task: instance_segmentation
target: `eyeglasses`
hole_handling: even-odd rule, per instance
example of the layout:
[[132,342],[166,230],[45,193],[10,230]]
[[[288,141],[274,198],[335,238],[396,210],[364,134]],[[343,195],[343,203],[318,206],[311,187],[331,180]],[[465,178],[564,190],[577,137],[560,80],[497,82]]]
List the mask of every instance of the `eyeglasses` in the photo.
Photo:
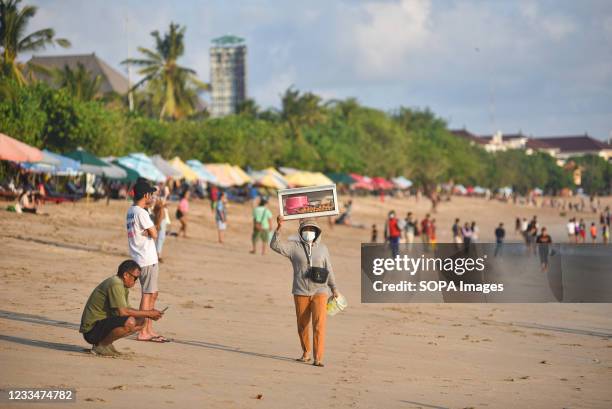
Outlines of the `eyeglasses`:
[[134,280],[138,280],[139,276],[134,275],[128,272],[128,275],[132,277]]

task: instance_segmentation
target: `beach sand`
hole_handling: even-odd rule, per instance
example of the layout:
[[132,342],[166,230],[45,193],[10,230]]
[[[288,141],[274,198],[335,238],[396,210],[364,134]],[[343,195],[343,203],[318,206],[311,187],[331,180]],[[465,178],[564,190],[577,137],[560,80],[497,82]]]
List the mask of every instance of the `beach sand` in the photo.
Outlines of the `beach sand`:
[[[269,250],[265,256],[249,254],[251,226],[250,205],[229,204],[229,226],[225,245],[217,244],[213,216],[207,201],[193,201],[188,239],[167,237],[161,269],[158,307],[171,306],[154,328],[175,342],[158,344],[125,339],[115,343],[117,349],[136,353],[125,358],[102,358],[86,353],[88,346],[77,331],[84,303],[96,284],[115,273],[119,263],[128,257],[125,226],[126,202],[45,205],[48,217],[0,212],[0,387],[61,387],[77,389],[78,407],[105,408],[173,407],[182,408],[507,408],[612,408],[612,310],[609,304],[360,304],[360,243],[369,240],[371,223],[377,223],[380,237],[387,210],[394,208],[401,217],[410,209],[420,220],[429,209],[429,202],[398,199],[355,198],[353,221],[365,223],[366,230],[337,226],[332,229],[322,220],[324,241],[330,249],[339,288],[349,301],[349,310],[328,319],[325,369],[294,362],[301,352],[295,326],[289,261]],[[450,227],[455,217],[478,221],[483,241],[491,240],[498,221],[505,222],[509,238],[519,240],[514,233],[514,217],[536,215],[551,231],[555,241],[565,240],[564,218],[556,210],[530,208],[479,199],[453,198],[452,203],[442,203],[436,215],[439,242],[450,241]],[[131,306],[138,306],[141,291],[138,284],[130,293]],[[294,233],[297,222],[285,222],[284,237]],[[22,408],[34,405],[1,402],[0,406]],[[56,404],[36,404],[36,408],[61,407]],[[594,215],[583,213],[586,221],[595,220]]]

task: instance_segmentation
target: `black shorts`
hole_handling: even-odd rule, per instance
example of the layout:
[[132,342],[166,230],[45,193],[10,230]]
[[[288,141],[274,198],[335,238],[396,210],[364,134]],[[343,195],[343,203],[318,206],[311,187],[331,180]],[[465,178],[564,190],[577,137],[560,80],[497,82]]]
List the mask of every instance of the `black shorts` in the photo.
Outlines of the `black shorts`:
[[101,320],[97,321],[92,329],[88,332],[83,334],[84,339],[89,343],[93,345],[97,345],[101,341],[115,328],[124,326],[129,316],[114,316]]
[[177,209],[175,214],[177,219],[181,220],[183,216],[183,212],[182,211]]

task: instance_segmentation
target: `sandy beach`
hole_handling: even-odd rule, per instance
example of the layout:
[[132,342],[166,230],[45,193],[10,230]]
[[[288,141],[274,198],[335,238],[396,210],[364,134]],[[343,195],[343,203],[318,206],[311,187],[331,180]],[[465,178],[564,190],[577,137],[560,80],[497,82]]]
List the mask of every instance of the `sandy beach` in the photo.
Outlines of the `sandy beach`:
[[[88,346],[77,330],[83,306],[94,286],[116,272],[117,265],[128,256],[124,217],[129,202],[45,205],[46,216],[0,212],[0,387],[64,387],[77,389],[77,407],[106,408],[144,407],[209,408],[516,408],[612,408],[612,310],[609,304],[360,304],[360,243],[369,240],[372,222],[381,230],[387,210],[395,209],[401,217],[410,209],[420,220],[429,209],[429,202],[400,199],[355,198],[353,221],[366,224],[367,230],[323,224],[323,240],[330,249],[339,288],[349,301],[349,310],[328,319],[325,369],[294,362],[301,352],[295,326],[289,261],[270,251],[264,256],[250,254],[251,204],[229,204],[227,242],[219,245],[208,201],[193,201],[188,239],[168,237],[160,272],[159,307],[171,306],[155,329],[175,341],[164,345],[126,339],[116,342],[117,349],[135,353],[124,358],[100,358],[87,353]],[[560,217],[558,210],[527,207],[479,199],[453,198],[453,202],[441,204],[436,215],[439,242],[450,241],[450,227],[455,217],[478,221],[482,241],[492,241],[494,228],[503,220],[511,240],[520,239],[514,232],[514,218],[536,216],[550,230],[554,241],[564,241],[566,217]],[[141,291],[138,284],[130,293],[131,306],[138,306]],[[296,230],[297,222],[285,222],[285,237]],[[0,407],[24,408],[27,404],[1,402]],[[583,213],[586,222],[597,221],[594,214]],[[36,407],[59,407],[55,404],[36,404]]]

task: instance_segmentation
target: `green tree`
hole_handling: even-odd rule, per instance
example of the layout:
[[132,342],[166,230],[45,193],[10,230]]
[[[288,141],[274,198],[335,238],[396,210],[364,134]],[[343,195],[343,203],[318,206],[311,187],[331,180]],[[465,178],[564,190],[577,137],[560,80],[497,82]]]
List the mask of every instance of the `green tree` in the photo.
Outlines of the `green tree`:
[[70,42],[63,38],[55,38],[55,31],[51,28],[42,29],[26,35],[25,33],[30,19],[34,17],[37,11],[37,7],[33,6],[25,6],[20,9],[18,7],[21,0],[0,0],[0,27],[1,75],[15,79],[19,85],[23,85],[27,82],[26,79],[27,72],[39,68],[32,66],[28,67],[24,64],[17,61],[19,54],[27,52],[33,52],[46,48],[46,46],[56,44],[62,47],[70,47]]
[[161,36],[158,31],[153,31],[151,34],[155,40],[155,49],[153,50],[142,47],[137,48],[144,57],[140,59],[126,59],[121,64],[130,64],[142,67],[138,72],[144,77],[132,88],[134,89],[144,84],[147,86],[147,94],[151,99],[151,104],[158,109],[160,119],[170,118],[175,119],[185,118],[194,112],[197,102],[198,92],[208,89],[208,85],[197,79],[195,70],[179,65],[178,60],[185,52],[184,37],[186,28],[171,22],[168,33]]
[[102,78],[99,74],[95,76],[85,68],[82,63],[78,63],[76,69],[72,69],[66,64],[63,69],[54,71],[55,81],[60,88],[64,88],[74,97],[82,101],[89,101],[101,98],[100,89]]

